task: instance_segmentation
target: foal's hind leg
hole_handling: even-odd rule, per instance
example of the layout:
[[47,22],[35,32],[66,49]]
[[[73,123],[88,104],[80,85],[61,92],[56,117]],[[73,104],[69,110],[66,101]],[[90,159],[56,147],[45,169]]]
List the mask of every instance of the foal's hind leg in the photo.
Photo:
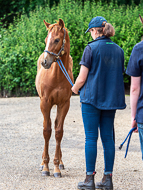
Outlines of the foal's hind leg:
[[43,150],[42,160],[43,158],[40,168],[43,169],[42,172],[42,176],[49,176],[50,174],[49,170],[49,166],[48,166],[50,158],[49,157],[48,150],[49,144],[49,140],[51,136],[52,129],[51,128],[51,123],[50,114],[51,106],[47,104],[47,103],[45,99],[41,99],[40,106],[41,110],[43,114],[44,119],[43,124],[43,134],[45,142],[44,151]]
[[64,104],[60,105],[57,106],[57,116],[55,122],[55,132],[56,144],[56,148],[54,162],[54,176],[57,177],[61,177],[61,173],[59,168],[60,160],[62,163],[61,158],[62,154],[61,153],[61,142],[63,135],[63,126],[64,120],[69,108],[70,101],[68,101]]

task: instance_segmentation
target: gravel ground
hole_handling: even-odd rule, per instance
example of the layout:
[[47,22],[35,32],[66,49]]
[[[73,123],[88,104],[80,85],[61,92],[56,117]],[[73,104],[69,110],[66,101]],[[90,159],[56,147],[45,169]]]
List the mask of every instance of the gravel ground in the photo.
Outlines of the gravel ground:
[[[38,169],[41,162],[41,157],[44,143],[43,134],[43,129],[42,125],[43,121],[43,117],[39,107],[40,101],[38,97],[10,98],[0,99],[0,149],[1,147],[0,156],[0,190],[66,190],[68,189],[73,190],[77,189],[77,183],[85,178],[84,142],[84,133],[80,109],[79,96],[72,96],[70,109],[65,120],[64,129],[64,136],[62,142],[63,161],[66,168],[62,171],[62,178],[53,178],[53,162],[55,150],[54,126],[52,126],[53,130],[50,142],[49,154],[51,159],[49,164],[51,176],[46,177],[42,177],[41,173]],[[125,138],[130,129],[130,113],[129,96],[126,96],[127,109],[117,112],[115,120],[116,142],[116,154],[113,177],[114,190],[143,190],[143,166],[141,156],[139,140],[138,134],[133,133],[128,154],[126,160],[124,157],[126,147],[126,143],[121,151],[118,148]],[[98,144],[98,152],[96,168],[97,173],[95,177],[95,181],[99,181],[103,174],[103,170],[104,166],[102,145],[99,137]],[[56,105],[52,110],[51,115],[53,125],[56,112]]]

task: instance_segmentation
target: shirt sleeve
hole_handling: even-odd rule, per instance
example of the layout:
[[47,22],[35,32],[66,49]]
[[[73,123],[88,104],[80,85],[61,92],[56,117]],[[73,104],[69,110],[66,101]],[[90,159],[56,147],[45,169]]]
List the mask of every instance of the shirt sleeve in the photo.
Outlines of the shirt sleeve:
[[137,77],[141,76],[141,72],[140,63],[138,57],[139,59],[138,53],[139,55],[139,50],[135,47],[137,46],[135,46],[132,51],[129,62],[127,67],[126,74],[130,75],[131,76]]
[[82,58],[79,64],[82,65],[83,65],[89,69],[90,70],[92,62],[92,53],[91,49],[89,45],[88,44],[84,50],[82,57]]

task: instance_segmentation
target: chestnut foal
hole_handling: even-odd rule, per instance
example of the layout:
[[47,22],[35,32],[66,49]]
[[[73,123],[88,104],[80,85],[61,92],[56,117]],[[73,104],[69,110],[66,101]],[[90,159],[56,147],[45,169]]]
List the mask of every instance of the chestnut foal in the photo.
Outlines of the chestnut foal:
[[36,87],[38,94],[40,98],[40,107],[44,118],[43,127],[43,134],[45,142],[44,150],[42,156],[42,162],[40,166],[43,176],[50,176],[49,167],[49,159],[48,148],[52,130],[51,125],[50,112],[53,105],[57,105],[57,113],[55,121],[55,131],[56,147],[54,161],[54,177],[61,177],[61,173],[60,169],[63,169],[64,167],[62,160],[61,142],[63,135],[63,126],[65,117],[69,109],[70,103],[70,98],[72,94],[71,90],[71,86],[70,84],[62,72],[56,60],[56,59],[60,59],[63,63],[73,83],[73,78],[72,69],[73,63],[72,59],[70,55],[70,42],[68,32],[64,25],[63,19],[59,19],[59,21],[54,24],[50,24],[44,21],[45,26],[49,31],[47,36],[45,40],[46,45],[44,53],[41,54],[38,60],[37,65]]

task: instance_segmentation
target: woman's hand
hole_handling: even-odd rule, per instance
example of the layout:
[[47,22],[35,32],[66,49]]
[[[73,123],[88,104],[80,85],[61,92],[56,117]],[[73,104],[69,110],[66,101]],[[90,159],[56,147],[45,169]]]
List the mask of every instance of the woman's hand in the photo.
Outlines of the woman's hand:
[[133,132],[136,132],[137,134],[138,130],[137,123],[135,119],[132,119],[131,122],[131,126],[132,128],[137,127],[137,129]]
[[79,89],[76,89],[75,85],[70,89],[76,94],[78,94]]
[[81,65],[80,72],[73,87],[70,89],[76,94],[78,94],[79,90],[84,84],[86,80],[88,75],[89,69],[83,65]]

